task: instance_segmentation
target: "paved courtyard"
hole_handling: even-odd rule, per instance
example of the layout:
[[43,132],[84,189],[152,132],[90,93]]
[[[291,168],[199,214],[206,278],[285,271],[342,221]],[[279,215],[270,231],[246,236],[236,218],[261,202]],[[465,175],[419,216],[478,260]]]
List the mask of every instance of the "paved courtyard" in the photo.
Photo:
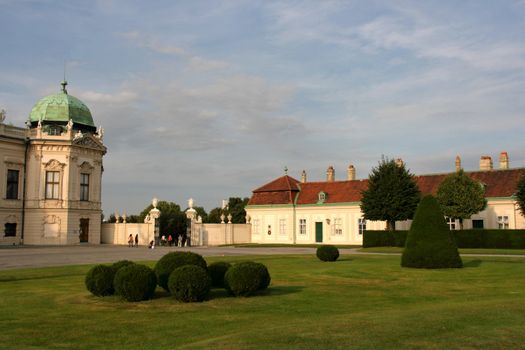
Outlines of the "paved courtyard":
[[[73,246],[34,246],[4,247],[0,248],[0,270],[19,268],[26,268],[80,264],[108,263],[124,259],[136,261],[157,260],[165,254],[172,251],[192,251],[205,256],[263,255],[282,254],[315,254],[315,248],[297,247],[268,248],[216,247],[157,247],[152,250],[145,247],[130,248],[126,246],[108,245],[75,245]],[[343,249],[340,253],[349,253],[350,249]]]

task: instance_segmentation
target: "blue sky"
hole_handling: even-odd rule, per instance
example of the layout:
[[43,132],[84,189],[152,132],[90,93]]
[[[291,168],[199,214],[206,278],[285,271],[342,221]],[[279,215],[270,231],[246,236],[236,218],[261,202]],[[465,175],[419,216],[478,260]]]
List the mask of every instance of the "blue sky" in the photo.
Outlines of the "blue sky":
[[69,92],[89,105],[97,125],[103,125],[108,153],[104,158],[103,208],[106,215],[116,210],[130,214],[140,212],[154,196],[184,205],[189,197],[208,210],[230,196],[250,196],[252,190],[282,175],[285,165],[296,179],[304,168],[310,181],[323,180],[328,165],[334,165],[337,179],[344,179],[349,164],[356,166],[358,178],[364,178],[383,156],[403,159],[414,174],[453,171],[455,155],[461,155],[465,170],[477,170],[480,155],[492,155],[496,165],[499,152],[508,151],[512,167],[525,167],[525,1],[114,1],[0,1],[0,108],[7,110],[7,122],[22,126],[36,100],[59,89],[65,60]]

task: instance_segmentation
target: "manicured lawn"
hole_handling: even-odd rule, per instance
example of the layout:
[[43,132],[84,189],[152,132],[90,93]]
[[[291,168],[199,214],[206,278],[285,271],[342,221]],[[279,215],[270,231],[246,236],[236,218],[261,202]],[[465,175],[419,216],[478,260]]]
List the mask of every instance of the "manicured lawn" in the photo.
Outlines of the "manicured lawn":
[[[525,249],[493,249],[471,248],[460,248],[459,250],[460,254],[472,254],[495,255],[525,255]],[[404,248],[398,247],[372,247],[368,248],[362,248],[357,251],[363,252],[372,253],[396,253],[401,254]]]
[[[168,297],[159,289],[155,300],[138,303],[125,303],[114,297],[99,298],[89,295],[82,283],[89,266],[0,271],[0,348],[9,349],[176,349],[379,349],[392,348],[415,349],[503,349],[522,348],[525,343],[525,258],[463,258],[466,268],[455,270],[421,270],[400,268],[398,256],[343,256],[336,263],[324,263],[311,256],[280,256],[248,257],[267,265],[272,276],[271,288],[262,295],[248,298],[230,298],[221,290],[213,291],[213,300],[195,304],[181,304]],[[224,257],[206,260],[246,260],[247,257],[228,258]]]

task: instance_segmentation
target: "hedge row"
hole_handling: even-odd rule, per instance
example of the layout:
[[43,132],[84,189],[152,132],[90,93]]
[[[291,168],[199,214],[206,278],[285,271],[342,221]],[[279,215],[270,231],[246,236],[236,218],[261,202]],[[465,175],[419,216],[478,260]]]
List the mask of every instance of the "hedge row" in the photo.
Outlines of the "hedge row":
[[[490,229],[473,229],[471,230],[458,230],[452,231],[457,244],[458,248],[496,248],[519,249],[525,249],[525,230],[512,230]],[[374,247],[387,246],[404,247],[408,231],[396,231],[392,232],[386,231],[371,231],[364,231],[363,242],[363,247]]]

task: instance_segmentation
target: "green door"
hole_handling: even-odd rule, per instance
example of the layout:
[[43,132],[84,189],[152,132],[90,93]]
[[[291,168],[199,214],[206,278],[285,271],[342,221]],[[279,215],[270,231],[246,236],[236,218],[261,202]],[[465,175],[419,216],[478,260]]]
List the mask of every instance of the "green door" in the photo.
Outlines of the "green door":
[[322,243],[323,241],[323,223],[321,222],[317,222],[315,223],[316,241],[318,243]]

